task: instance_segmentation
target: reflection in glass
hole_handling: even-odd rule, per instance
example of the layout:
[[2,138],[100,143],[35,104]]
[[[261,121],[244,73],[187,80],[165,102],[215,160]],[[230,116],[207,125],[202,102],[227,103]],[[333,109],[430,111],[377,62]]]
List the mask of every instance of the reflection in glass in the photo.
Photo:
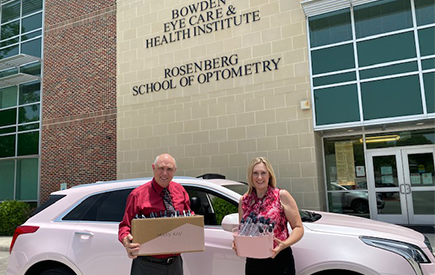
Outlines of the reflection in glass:
[[[421,154],[409,154],[408,157],[411,186],[434,186],[434,161],[432,153],[423,153]],[[432,201],[433,204],[433,198]]]
[[435,191],[422,191],[418,192],[418,191],[412,193],[412,199],[413,203],[414,213],[415,214],[435,215]]
[[11,86],[6,88],[0,89],[0,109],[9,107],[16,106],[17,104],[17,90],[16,86]]
[[19,34],[19,20],[12,22],[1,26],[1,35],[0,39],[3,40],[16,36]]
[[20,6],[21,2],[20,0],[16,0],[16,1],[11,2],[2,6],[1,17],[1,23],[4,23],[10,21],[14,19],[19,18],[20,14]]
[[375,185],[377,188],[388,187],[397,187],[398,185],[397,167],[396,162],[396,158],[394,154],[390,156],[377,156],[373,157],[373,161],[375,181]]
[[21,200],[37,200],[38,174],[38,159],[34,158],[35,159],[23,159],[17,161],[17,184],[16,199]]
[[20,107],[19,110],[19,123],[25,123],[39,120],[40,106],[39,104],[28,105],[30,106]]
[[398,192],[377,192],[376,194],[378,198],[378,199],[382,200],[384,204],[384,208],[378,208],[378,214],[402,214],[401,210],[400,193]]

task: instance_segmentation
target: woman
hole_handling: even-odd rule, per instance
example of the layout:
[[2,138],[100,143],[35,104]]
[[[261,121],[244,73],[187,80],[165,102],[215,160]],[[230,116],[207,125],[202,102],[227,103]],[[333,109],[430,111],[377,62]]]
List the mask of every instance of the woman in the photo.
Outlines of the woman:
[[[269,274],[279,275],[284,274],[288,275],[295,274],[295,269],[294,260],[290,246],[296,243],[302,238],[304,231],[301,219],[297,205],[295,201],[288,191],[276,188],[276,177],[272,167],[268,160],[262,157],[258,157],[253,160],[248,167],[247,176],[247,180],[249,185],[247,193],[242,196],[239,203],[239,222],[242,218],[246,219],[252,211],[257,216],[262,216],[269,219],[275,223],[274,231],[274,246],[271,257],[266,259],[262,259],[246,258],[245,275],[262,274],[260,275]],[[289,222],[292,229],[291,234],[288,233],[287,222]],[[237,249],[233,241],[233,249]]]

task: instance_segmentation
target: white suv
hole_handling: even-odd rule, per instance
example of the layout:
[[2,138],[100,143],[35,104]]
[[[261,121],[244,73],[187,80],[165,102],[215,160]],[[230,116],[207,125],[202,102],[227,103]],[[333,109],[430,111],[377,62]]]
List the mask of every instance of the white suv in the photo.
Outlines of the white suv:
[[[16,230],[11,247],[6,275],[52,274],[69,275],[116,275],[129,274],[131,261],[127,256],[124,248],[117,239],[118,225],[122,218],[128,194],[135,188],[150,180],[151,178],[123,180],[82,185],[65,190],[52,193],[47,203],[40,207],[35,214]],[[353,274],[376,275],[413,274],[435,275],[435,259],[428,240],[420,233],[406,228],[376,221],[344,215],[320,212],[301,211],[305,232],[303,239],[293,246],[297,275]],[[247,189],[246,184],[225,180],[205,180],[196,178],[177,177],[173,180],[183,185],[189,194],[193,209],[196,213],[204,216],[205,226],[205,252],[183,253],[185,275],[202,275],[215,274],[236,275],[243,274],[245,258],[237,257],[231,247],[233,237],[230,231],[238,224],[237,205],[240,197]]]

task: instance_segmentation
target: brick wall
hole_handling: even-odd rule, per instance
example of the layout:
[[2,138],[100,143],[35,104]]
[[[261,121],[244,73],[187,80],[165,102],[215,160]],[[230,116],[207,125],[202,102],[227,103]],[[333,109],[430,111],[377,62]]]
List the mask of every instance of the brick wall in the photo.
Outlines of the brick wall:
[[65,182],[70,186],[102,180],[112,180],[116,178],[116,1],[83,1],[73,0],[63,1],[45,0],[45,17],[43,94],[41,154],[41,184],[40,201],[44,202],[51,192],[59,189],[60,183]]

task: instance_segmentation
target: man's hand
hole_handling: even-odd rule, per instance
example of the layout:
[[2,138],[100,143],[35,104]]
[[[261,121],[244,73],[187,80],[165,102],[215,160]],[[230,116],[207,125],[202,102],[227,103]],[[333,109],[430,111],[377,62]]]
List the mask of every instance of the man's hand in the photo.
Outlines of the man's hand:
[[123,239],[123,244],[126,249],[127,253],[129,258],[133,259],[137,258],[137,255],[133,255],[133,253],[138,253],[140,249],[140,244],[138,243],[132,243],[133,239],[133,235],[129,234]]

